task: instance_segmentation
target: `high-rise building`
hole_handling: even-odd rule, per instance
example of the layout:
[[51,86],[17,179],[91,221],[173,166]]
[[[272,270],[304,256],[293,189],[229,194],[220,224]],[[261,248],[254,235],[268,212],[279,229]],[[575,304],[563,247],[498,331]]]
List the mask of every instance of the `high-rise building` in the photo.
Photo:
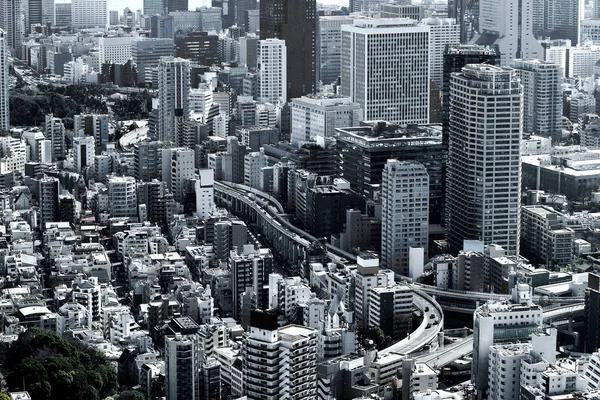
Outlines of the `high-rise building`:
[[316,90],[317,58],[317,23],[316,0],[262,0],[260,4],[260,39],[276,38],[285,41],[287,52],[287,98],[294,98],[311,93]]
[[157,14],[161,15],[165,14],[165,0],[144,0],[143,3],[143,14],[147,16],[151,16]]
[[181,202],[186,198],[186,184],[194,178],[195,166],[195,158],[194,151],[188,148],[181,147],[179,148],[172,148],[162,149],[162,181],[166,183],[167,187],[173,195],[176,201]]
[[51,141],[52,155],[52,162],[64,159],[66,155],[65,132],[65,128],[63,123],[60,118],[54,118],[52,114],[47,114],[45,117],[45,135],[46,139]]
[[110,213],[111,217],[137,217],[138,213],[137,204],[137,200],[136,179],[130,176],[112,176],[108,178],[108,201],[110,205]]
[[107,0],[71,0],[72,25],[73,29],[100,28],[106,28],[108,21],[108,17]]
[[253,10],[258,10],[258,5],[257,0],[233,0],[235,5],[235,22],[238,27],[243,28],[247,32],[249,31],[248,20],[248,11]]
[[42,24],[42,0],[28,0],[28,11],[29,25]]
[[54,24],[55,12],[55,0],[41,0],[41,5],[42,9],[41,18],[42,18],[41,23],[43,25],[50,24]]
[[195,399],[200,398],[200,386],[199,382],[203,351],[198,333],[200,326],[193,320],[189,317],[172,318],[164,338],[165,370],[165,391],[169,400],[184,399]]
[[276,400],[286,398],[292,399],[315,398],[317,389],[316,371],[317,347],[317,330],[297,325],[288,325],[284,327],[278,327],[277,320],[277,313],[271,312],[252,311],[249,331],[243,335],[242,354],[243,372],[246,395],[249,400]]
[[94,165],[95,145],[93,136],[81,136],[73,138],[73,150],[74,166],[76,171],[80,174],[88,167],[93,167]]
[[382,211],[382,233],[381,266],[408,277],[409,257],[409,251],[411,247],[422,247],[427,255],[428,244],[429,208],[429,178],[426,168],[421,164],[410,162],[401,162],[394,159],[387,160],[383,173],[381,187]]
[[134,145],[134,175],[137,180],[145,182],[148,182],[162,177],[162,150],[165,146],[162,142],[156,141],[145,140]]
[[533,32],[536,37],[548,37],[552,39],[566,39],[571,40],[571,44],[575,46],[579,43],[580,35],[580,25],[584,17],[584,0],[533,0]]
[[106,146],[109,140],[109,119],[107,114],[80,114],[74,116],[74,136],[93,136],[95,141],[95,153],[100,154],[106,150]]
[[[509,255],[519,255],[521,170],[520,161],[520,147],[523,120],[521,84],[516,71],[483,64],[470,64],[463,68],[461,73],[452,73],[450,84],[450,134],[446,189],[446,217],[447,237],[451,251],[456,252],[463,248],[463,240],[480,240],[487,244],[501,245]],[[470,107],[474,101],[479,107]]]
[[188,0],[165,0],[167,5],[167,11],[168,13],[172,12],[181,11],[189,11]]
[[444,53],[447,45],[452,45],[460,42],[460,26],[455,19],[447,18],[426,18],[420,22],[429,27],[429,56],[430,78],[433,81],[441,88],[443,84],[444,67]]
[[0,131],[8,131],[10,124],[9,99],[9,77],[8,54],[8,49],[7,36],[6,32],[0,29]]
[[[374,11],[379,11],[380,7],[383,3],[387,3],[387,1],[381,0],[350,0],[349,4],[350,12],[355,13]],[[399,5],[410,5],[412,0],[400,0],[395,2]]]
[[60,220],[59,195],[59,182],[57,178],[51,177],[45,177],[39,180],[39,196],[40,218],[40,226],[42,230],[44,230],[47,222],[54,222]]
[[61,27],[72,26],[72,3],[56,3],[54,7],[54,25]]
[[354,18],[347,16],[320,16],[319,19],[317,41],[317,56],[318,78],[323,84],[330,84],[336,80],[341,74],[341,63],[342,37],[341,26],[353,24]]
[[124,36],[120,37],[118,36],[106,37],[104,36],[99,38],[98,43],[100,64],[108,63],[115,64],[125,64],[132,56],[131,48],[134,38],[130,36]]
[[199,177],[196,181],[195,185],[196,205],[196,214],[200,220],[206,221],[212,214],[214,206],[214,170],[210,169],[201,169],[199,172]]
[[219,40],[218,36],[207,32],[192,32],[184,36],[180,36],[175,39],[175,56],[186,59],[205,66],[211,66],[219,62]]
[[479,21],[479,34],[473,43],[486,45],[495,44],[499,46],[501,54],[501,65],[508,66],[513,59],[520,58],[543,58],[544,54],[543,48],[533,35],[533,0],[479,0],[479,7],[480,12]]
[[190,61],[185,59],[169,57],[161,57],[158,68],[159,89],[159,108],[158,131],[158,138],[163,142],[177,144],[184,136],[188,128],[189,116],[190,65]]
[[155,38],[166,38],[173,39],[175,31],[173,26],[174,20],[173,16],[169,15],[162,15],[156,14],[151,16],[150,27],[151,32],[150,37]]
[[369,322],[370,318],[369,313],[369,301],[371,289],[375,287],[384,287],[394,284],[394,272],[388,269],[379,269],[379,260],[375,254],[369,253],[362,253],[357,258],[357,268],[355,278],[355,291],[354,295],[355,301],[355,315],[357,328],[363,331],[368,331]]
[[342,94],[349,97],[363,108],[364,120],[371,121],[380,120],[403,124],[427,124],[429,119],[430,80],[429,75],[429,27],[408,19],[379,19],[377,20],[356,20],[353,25],[342,25],[342,41],[341,76]]
[[257,46],[258,56],[258,101],[262,103],[272,103],[274,104],[287,102],[287,90],[288,78],[286,41],[277,39],[265,39],[259,41]]
[[29,19],[29,15],[28,0],[12,0],[3,3],[4,8],[3,13],[4,21],[3,26],[5,30],[7,45],[10,50],[12,55],[18,58],[23,58],[23,53],[24,36],[28,33],[30,28]]
[[255,249],[253,244],[244,245],[239,254],[236,250],[231,250],[228,262],[231,270],[232,299],[234,300],[233,313],[234,318],[241,319],[242,310],[241,297],[248,287],[252,290],[257,299],[256,304],[256,308],[267,308],[266,301],[263,301],[263,290],[266,284],[268,287],[268,277],[273,268],[273,256],[269,249]]
[[141,39],[132,42],[131,51],[132,58],[136,65],[138,73],[138,78],[139,82],[150,83],[151,81],[150,71],[158,67],[159,61],[162,57],[172,57],[174,54],[174,40],[171,38],[157,38]]
[[529,116],[523,120],[523,132],[544,136],[548,136],[557,141],[562,138],[562,125],[563,107],[562,88],[563,78],[560,66],[553,63],[535,59],[529,60],[518,59],[513,62],[513,66],[518,72],[523,88],[523,114]]
[[600,0],[593,0],[593,17],[596,18],[600,18]]

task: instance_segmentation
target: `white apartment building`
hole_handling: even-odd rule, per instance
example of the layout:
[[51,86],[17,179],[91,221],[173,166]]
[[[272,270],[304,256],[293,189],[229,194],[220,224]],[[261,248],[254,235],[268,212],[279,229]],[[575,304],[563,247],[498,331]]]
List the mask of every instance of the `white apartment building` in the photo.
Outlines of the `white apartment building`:
[[195,154],[193,150],[183,147],[178,148],[162,149],[162,179],[166,184],[168,189],[173,195],[176,201],[182,202],[185,195],[185,186],[187,182],[195,177]]
[[545,60],[557,64],[561,67],[564,78],[583,77],[588,77],[593,75],[596,62],[600,60],[600,46],[596,45],[591,45],[585,44],[577,47],[571,46],[568,40],[564,45],[552,46],[548,47],[545,52]]
[[258,41],[258,91],[257,100],[262,103],[271,103],[275,104],[287,101],[287,50],[285,40],[275,39],[267,39]]
[[107,0],[71,0],[71,18],[72,28],[75,30],[93,28],[106,28],[108,24]]
[[408,277],[409,251],[410,247],[422,247],[427,255],[428,244],[429,210],[429,176],[424,165],[412,162],[402,162],[391,158],[386,164],[383,171],[381,187],[382,211],[382,231],[381,266]]
[[312,141],[323,142],[325,137],[331,137],[335,136],[335,128],[357,126],[359,122],[363,119],[363,113],[360,105],[354,102],[348,97],[333,95],[318,94],[316,95],[308,95],[292,100],[291,105],[292,120],[291,129],[291,144],[299,146],[306,141]]
[[394,283],[394,272],[388,269],[379,269],[379,259],[374,256],[361,255],[357,257],[357,266],[355,278],[355,312],[356,324],[364,330],[368,329],[369,319],[369,301],[371,289],[375,287],[385,287]]
[[73,150],[74,168],[77,173],[81,174],[83,170],[87,167],[94,167],[95,145],[95,140],[93,136],[80,136],[73,138]]
[[445,50],[447,44],[453,44],[460,43],[460,26],[454,18],[426,18],[421,21],[421,24],[426,25],[429,29],[429,57],[430,77],[441,89],[443,82],[443,58]]
[[0,130],[5,131],[9,129],[10,122],[9,103],[9,81],[8,56],[7,33],[0,29]]
[[452,74],[450,85],[450,139],[447,172],[447,203],[446,216],[449,246],[456,251],[462,250],[463,240],[481,240],[487,245],[494,244],[502,246],[509,255],[519,255],[521,171],[521,157],[520,152],[523,118],[521,85],[516,71],[483,64],[471,64],[463,68],[462,72]]
[[185,138],[189,120],[190,70],[190,61],[181,58],[167,57],[162,57],[159,62],[158,71],[159,109],[158,107],[158,137],[161,142],[178,144]]
[[529,117],[523,119],[523,131],[540,135],[547,136],[559,141],[562,137],[562,118],[563,112],[562,87],[563,81],[561,67],[557,64],[535,59],[515,59],[512,66],[517,70],[523,87],[523,113]]
[[103,36],[99,38],[99,59],[101,65],[105,63],[123,64],[132,58],[132,43],[135,39],[131,36]]
[[261,177],[261,170],[268,166],[266,157],[263,151],[258,152],[252,152],[244,156],[244,183],[245,185],[256,189],[260,189]]
[[117,176],[110,176],[107,181],[110,210],[111,217],[137,217],[137,199],[136,182],[135,178],[128,176],[119,177]]
[[350,98],[362,107],[364,114],[364,119],[370,121],[382,120],[400,124],[427,124],[429,119],[430,84],[429,63],[429,27],[409,19],[367,19],[355,20],[353,25],[342,25],[341,88],[341,94]]
[[63,123],[60,118],[54,118],[52,114],[47,114],[45,117],[45,135],[46,139],[51,141],[52,155],[52,161],[55,161],[64,159],[66,154],[65,133],[65,128]]
[[214,170],[210,169],[201,169],[199,172],[198,178],[195,183],[196,209],[196,214],[200,220],[207,220],[212,214],[214,207]]
[[566,227],[567,216],[547,206],[522,206],[522,227],[521,231],[523,247],[529,254],[539,258],[543,262],[552,264],[565,265],[569,264],[573,258],[573,249],[575,236],[574,231]]

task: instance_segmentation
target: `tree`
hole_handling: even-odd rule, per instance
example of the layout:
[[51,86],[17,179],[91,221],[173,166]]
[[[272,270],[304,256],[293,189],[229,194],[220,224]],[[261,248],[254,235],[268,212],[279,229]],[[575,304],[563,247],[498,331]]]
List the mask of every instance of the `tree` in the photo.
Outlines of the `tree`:
[[11,400],[9,396],[10,395],[8,395],[4,393],[0,393],[0,400]]
[[133,390],[128,390],[120,393],[115,399],[116,400],[146,400],[146,397],[140,392]]

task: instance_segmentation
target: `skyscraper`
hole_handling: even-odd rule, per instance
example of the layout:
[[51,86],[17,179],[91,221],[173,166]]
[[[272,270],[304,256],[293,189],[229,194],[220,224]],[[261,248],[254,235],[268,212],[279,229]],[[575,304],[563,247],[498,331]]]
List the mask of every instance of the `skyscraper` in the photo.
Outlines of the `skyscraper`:
[[167,4],[167,12],[184,11],[188,11],[189,9],[188,4],[188,0],[165,0]]
[[534,0],[533,5],[534,9],[533,24],[533,32],[536,37],[549,37],[552,39],[569,39],[574,46],[579,43],[580,27],[581,20],[584,19],[584,0]]
[[546,136],[559,141],[562,137],[562,121],[563,109],[562,88],[563,78],[560,66],[550,62],[534,59],[532,60],[518,59],[513,62],[513,67],[517,70],[523,86],[524,96],[523,104],[524,112],[528,117],[523,120],[523,132]]
[[190,78],[190,64],[189,60],[171,57],[162,57],[158,65],[159,95],[159,110],[158,133],[159,140],[163,142],[169,142],[175,144],[179,143],[179,139],[184,137],[187,127],[189,119],[189,100]]
[[144,0],[143,3],[143,14],[147,16],[151,16],[157,14],[165,14],[165,0]]
[[430,78],[433,81],[441,88],[443,83],[443,67],[445,47],[449,44],[454,44],[459,42],[460,38],[460,26],[455,19],[445,18],[425,18],[421,23],[429,27],[429,56]]
[[317,41],[318,41],[317,63],[318,67],[318,79],[324,84],[329,84],[336,80],[341,75],[341,52],[342,38],[341,25],[349,25],[353,23],[354,19],[348,16],[321,16],[319,20]]
[[28,11],[29,25],[42,24],[42,0],[28,0]]
[[8,80],[9,74],[8,66],[7,37],[6,31],[0,30],[0,131],[8,131],[10,123],[9,100],[9,82]]
[[10,0],[12,1],[3,2],[4,10],[4,21],[5,34],[8,48],[10,49],[12,55],[18,58],[22,58],[22,45],[24,42],[24,37],[27,33],[29,28],[29,9],[27,0]]
[[501,64],[506,67],[514,58],[535,58],[542,59],[544,55],[542,46],[535,38],[533,32],[533,23],[534,19],[533,8],[533,0],[480,0],[479,34],[475,39],[474,43],[487,45],[492,44],[497,44],[502,55]]
[[409,247],[423,247],[427,255],[428,242],[429,188],[429,178],[426,168],[421,164],[413,162],[401,162],[391,158],[384,167],[381,188],[382,210],[382,233],[381,264],[383,268],[389,269],[408,277]]
[[519,255],[521,170],[520,161],[520,143],[522,136],[523,113],[522,108],[522,91],[517,71],[483,64],[469,64],[459,73],[452,73],[450,83],[450,110],[449,153],[447,170],[446,217],[447,237],[451,251],[456,252],[463,248],[463,241],[469,239],[480,240],[487,244],[496,244],[502,246],[508,255]]
[[55,10],[55,1],[53,0],[42,0],[41,2],[42,12],[41,17],[42,15],[42,19],[41,23],[44,25],[49,24],[54,24]]
[[287,98],[295,98],[314,92],[316,88],[316,62],[317,58],[316,53],[317,18],[316,7],[316,0],[262,0],[260,4],[260,39],[275,38],[285,40],[287,51]]
[[108,21],[107,0],[71,0],[72,25],[73,29],[100,28],[106,28]]
[[255,10],[258,8],[258,4],[256,0],[235,0],[235,22],[237,26],[242,28],[246,31],[248,31],[248,10]]
[[60,217],[59,200],[59,182],[57,178],[51,177],[45,177],[39,180],[39,196],[40,218],[40,225],[42,229],[45,229],[45,223],[50,222],[59,221]]
[[286,41],[277,39],[266,39],[258,41],[258,101],[264,103],[271,103],[276,104],[279,102],[284,103],[287,99],[287,62]]
[[368,121],[381,120],[403,124],[427,124],[429,120],[430,79],[429,74],[429,28],[409,19],[380,19],[378,20],[356,20],[353,25],[342,25],[342,44],[341,73],[342,94],[349,97],[355,102],[360,104],[364,112],[364,118]]

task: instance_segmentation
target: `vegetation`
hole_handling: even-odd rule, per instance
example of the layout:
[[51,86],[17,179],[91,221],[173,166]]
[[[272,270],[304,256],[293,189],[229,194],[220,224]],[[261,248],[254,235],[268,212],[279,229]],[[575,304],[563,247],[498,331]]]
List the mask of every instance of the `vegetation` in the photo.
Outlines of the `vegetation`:
[[100,353],[80,342],[64,340],[52,332],[30,329],[20,335],[17,341],[9,345],[3,345],[1,357],[1,361],[10,391],[27,390],[35,400],[102,399],[112,395],[118,390],[115,369],[106,358]]

